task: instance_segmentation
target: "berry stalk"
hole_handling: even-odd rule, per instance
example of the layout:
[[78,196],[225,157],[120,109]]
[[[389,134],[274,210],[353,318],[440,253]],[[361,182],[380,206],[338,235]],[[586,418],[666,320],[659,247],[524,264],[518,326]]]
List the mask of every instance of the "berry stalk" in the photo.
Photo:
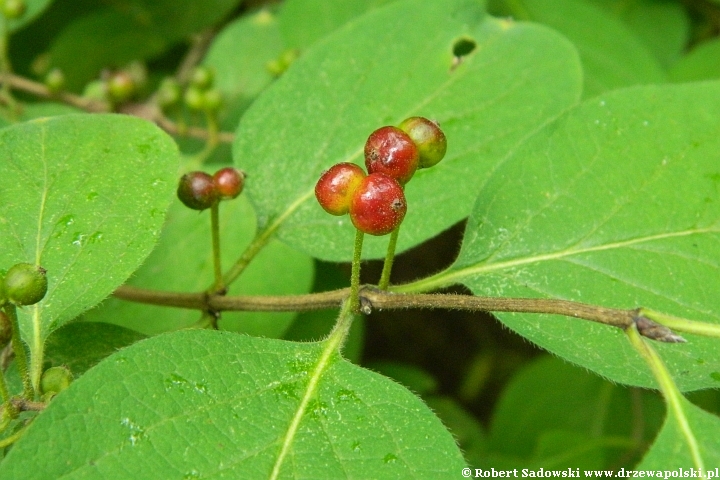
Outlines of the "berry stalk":
[[359,312],[359,299],[360,277],[360,271],[361,257],[364,234],[361,230],[357,229],[355,238],[353,258],[351,272],[351,287],[349,301],[350,308],[352,312]]
[[211,225],[212,247],[212,251],[214,270],[214,280],[213,293],[223,292],[225,288],[222,273],[221,262],[221,258],[219,224],[219,201],[215,201],[211,206]]
[[27,357],[24,346],[21,339],[18,319],[15,305],[9,303],[5,305],[4,309],[11,322],[12,332],[12,344],[19,373],[23,383],[23,396],[31,401],[34,397],[34,391],[29,374]]
[[390,282],[390,277],[395,255],[396,245],[400,228],[399,224],[391,233],[385,259],[384,261],[383,268],[378,286],[382,290],[387,290]]

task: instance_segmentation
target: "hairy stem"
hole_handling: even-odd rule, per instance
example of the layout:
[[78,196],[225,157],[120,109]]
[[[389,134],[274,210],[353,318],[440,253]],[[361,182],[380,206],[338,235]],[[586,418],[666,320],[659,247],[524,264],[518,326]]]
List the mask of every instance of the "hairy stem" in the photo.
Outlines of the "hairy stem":
[[383,268],[378,286],[382,290],[387,290],[390,282],[391,272],[394,260],[397,240],[399,235],[400,225],[398,225],[391,233],[388,245],[386,256],[384,261]]
[[16,308],[14,304],[6,304],[4,309],[11,322],[12,334],[12,344],[15,355],[15,359],[23,385],[23,397],[30,400],[34,399],[34,391],[29,373],[26,352],[21,337]]
[[1,399],[3,404],[8,404],[11,398],[9,392],[6,381],[4,376],[4,372],[0,372],[0,401]]
[[211,207],[211,226],[212,248],[212,252],[214,271],[214,280],[213,293],[220,292],[225,289],[222,272],[221,265],[220,235],[219,222],[219,201],[214,201]]
[[359,292],[360,286],[360,273],[362,249],[364,233],[358,229],[356,229],[353,257],[351,269],[351,281],[349,302],[350,306],[349,308],[354,312],[358,312],[360,308]]
[[[379,290],[371,286],[359,287],[358,300],[362,312],[368,314],[374,309],[445,309],[475,311],[554,314],[592,321],[624,329],[636,324],[642,336],[669,343],[675,343],[685,341],[669,329],[638,314],[638,309],[622,310],[557,299],[490,297],[450,294],[398,294]],[[277,296],[231,296],[209,295],[205,293],[187,293],[165,292],[122,286],[113,293],[117,298],[143,303],[209,311],[307,311],[332,308],[337,308],[350,293],[348,288],[326,292],[299,295]]]
[[662,360],[655,350],[643,339],[634,325],[625,330],[631,344],[647,363],[656,379],[667,404],[669,413],[673,416],[691,454],[695,468],[700,472],[704,479],[705,465],[697,441],[687,419],[682,403],[682,396],[670,373]]
[[332,356],[341,349],[349,332],[354,317],[351,302],[348,297],[344,302],[334,328],[326,339],[319,359],[311,374],[303,396],[283,438],[280,451],[277,457],[270,475],[269,479],[278,479],[286,457],[293,444],[302,419],[306,412],[311,400],[315,395],[321,378],[331,363]]

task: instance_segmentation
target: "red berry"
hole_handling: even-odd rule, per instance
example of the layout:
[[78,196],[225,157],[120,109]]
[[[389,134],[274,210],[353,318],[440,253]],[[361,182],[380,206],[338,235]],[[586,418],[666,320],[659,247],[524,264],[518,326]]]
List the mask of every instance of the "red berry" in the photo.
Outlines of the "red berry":
[[400,124],[399,128],[408,134],[417,147],[419,152],[419,168],[427,168],[433,166],[442,160],[446,152],[447,146],[447,141],[444,133],[440,128],[438,123],[423,117],[410,117]]
[[198,171],[193,171],[182,176],[179,182],[177,193],[178,198],[189,208],[196,210],[203,210],[211,207],[213,203],[217,201],[218,195],[213,178],[206,173]]
[[409,136],[399,128],[391,126],[386,126],[375,131],[369,136],[364,149],[366,166],[369,173],[383,173],[394,178],[401,184],[407,183],[415,172],[419,164],[419,152],[417,147]]
[[240,195],[244,186],[244,174],[240,171],[231,167],[227,167],[219,170],[213,175],[213,181],[215,185],[215,189],[220,199],[225,200],[233,199]]
[[352,199],[350,207],[350,214],[351,220],[355,227],[365,233],[373,235],[384,235],[393,231],[402,221],[406,213],[407,205],[402,187],[395,179],[382,173],[371,173],[363,180]]
[[351,201],[355,192],[365,177],[365,172],[357,165],[350,163],[340,163],[333,166],[322,174],[315,187],[315,194],[318,201],[324,210],[333,215],[343,215],[348,213]]

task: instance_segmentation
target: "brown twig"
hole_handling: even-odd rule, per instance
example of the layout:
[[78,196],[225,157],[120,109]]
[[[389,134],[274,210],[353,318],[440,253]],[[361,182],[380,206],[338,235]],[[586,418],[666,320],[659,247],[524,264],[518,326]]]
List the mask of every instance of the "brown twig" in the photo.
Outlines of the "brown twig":
[[[401,294],[382,291],[370,286],[364,286],[360,292],[361,311],[367,315],[374,309],[405,309],[409,308],[465,310],[472,311],[533,313],[555,314],[587,320],[624,329],[635,324],[642,335],[655,340],[671,343],[686,341],[667,328],[639,315],[639,309],[624,310],[608,308],[559,299],[513,298],[501,298],[451,294]],[[143,303],[193,309],[212,312],[227,311],[306,311],[339,307],[351,292],[348,288],[326,292],[301,295],[277,296],[225,296],[193,293],[164,292],[128,286],[120,286],[113,295],[121,299]]]
[[[14,89],[20,90],[41,98],[59,101],[87,112],[94,113],[110,112],[112,108],[108,102],[90,99],[67,92],[52,93],[44,84],[30,80],[22,76],[7,74],[0,74],[0,83],[7,83]],[[121,106],[120,112],[140,117],[153,122],[171,135],[184,136],[205,140],[211,136],[207,129],[189,126],[181,127],[163,114],[161,110],[151,102],[144,103],[132,103]],[[218,132],[217,138],[220,142],[231,143],[235,136],[229,132]]]
[[14,397],[11,402],[15,408],[19,411],[41,411],[45,409],[47,405],[45,402],[37,402],[29,400],[19,397]]

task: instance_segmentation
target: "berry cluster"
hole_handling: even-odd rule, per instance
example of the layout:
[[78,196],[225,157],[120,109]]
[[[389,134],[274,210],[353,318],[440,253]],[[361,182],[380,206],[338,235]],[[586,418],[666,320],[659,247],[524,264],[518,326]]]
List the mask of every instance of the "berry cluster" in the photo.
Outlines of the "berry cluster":
[[45,296],[47,291],[48,285],[45,269],[37,265],[26,263],[20,263],[13,266],[2,276],[0,276],[0,305],[8,303],[18,306],[32,305],[41,301]]
[[230,200],[238,197],[244,188],[244,172],[231,167],[227,167],[216,171],[213,176],[201,171],[194,171],[183,175],[180,179],[177,191],[178,198],[189,208],[196,210],[205,210],[220,200]]
[[399,127],[389,126],[381,127],[370,134],[365,145],[364,152],[367,174],[357,165],[350,163],[339,163],[324,172],[316,184],[315,191],[316,198],[324,210],[333,215],[342,215],[349,213],[353,225],[360,231],[373,235],[385,235],[397,228],[404,218],[407,208],[403,187],[413,176],[417,169],[430,167],[438,163],[445,155],[447,144],[445,136],[437,123],[422,117],[410,117],[402,122]]

